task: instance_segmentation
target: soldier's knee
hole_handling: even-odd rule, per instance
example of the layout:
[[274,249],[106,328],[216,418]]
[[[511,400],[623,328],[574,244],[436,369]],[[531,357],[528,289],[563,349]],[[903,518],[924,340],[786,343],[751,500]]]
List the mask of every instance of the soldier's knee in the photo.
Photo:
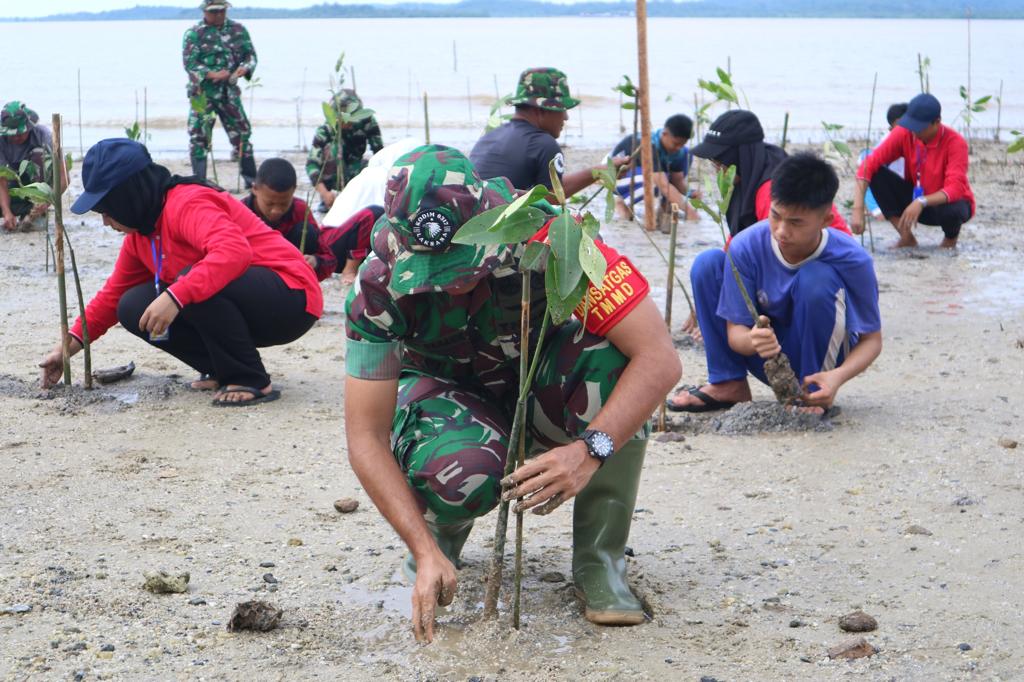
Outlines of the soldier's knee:
[[500,481],[504,471],[505,447],[473,441],[432,443],[428,441],[420,443],[416,453],[410,458],[407,476],[414,491],[430,514],[441,524],[452,523],[483,516],[497,505],[500,495]]

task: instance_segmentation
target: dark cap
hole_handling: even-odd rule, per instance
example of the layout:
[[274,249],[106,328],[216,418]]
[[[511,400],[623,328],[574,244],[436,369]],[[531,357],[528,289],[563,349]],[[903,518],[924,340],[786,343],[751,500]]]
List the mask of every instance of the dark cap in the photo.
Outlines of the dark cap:
[[941,117],[941,105],[937,98],[929,93],[921,93],[909,101],[907,112],[898,120],[898,125],[914,133],[919,133]]
[[702,142],[692,149],[694,156],[707,159],[716,159],[732,147],[764,141],[764,131],[756,115],[749,111],[736,109],[725,112],[711,124]]
[[152,161],[147,149],[141,144],[127,138],[113,138],[100,141],[86,153],[82,168],[84,191],[72,205],[71,211],[76,214],[83,214],[91,210],[113,189],[133,175],[145,169]]

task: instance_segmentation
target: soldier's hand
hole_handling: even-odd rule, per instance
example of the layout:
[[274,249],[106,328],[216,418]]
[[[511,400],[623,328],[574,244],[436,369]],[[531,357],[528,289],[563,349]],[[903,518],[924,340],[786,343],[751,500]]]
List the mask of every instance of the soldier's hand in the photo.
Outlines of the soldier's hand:
[[433,638],[435,621],[434,612],[436,606],[447,606],[452,603],[457,587],[457,579],[454,565],[438,550],[427,556],[416,558],[417,567],[416,580],[413,590],[412,601],[412,612],[413,630],[417,641],[430,643]]
[[240,66],[235,70],[233,74],[236,79],[244,77],[248,74],[248,70],[245,66]]
[[211,71],[207,72],[206,79],[216,82],[224,81],[230,77],[230,72],[226,70],[219,70],[215,71]]
[[580,492],[587,484],[600,465],[596,459],[589,456],[586,446],[581,440],[568,445],[555,448],[528,462],[500,482],[505,491],[501,498],[506,501],[514,499],[519,500],[512,511],[517,513],[535,507],[534,513],[547,514]]

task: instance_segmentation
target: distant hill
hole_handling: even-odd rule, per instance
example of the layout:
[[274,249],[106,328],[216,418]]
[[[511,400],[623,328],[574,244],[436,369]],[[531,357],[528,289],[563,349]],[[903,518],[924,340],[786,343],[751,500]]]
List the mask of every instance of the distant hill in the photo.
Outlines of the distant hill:
[[[686,0],[682,2],[662,0],[647,3],[650,17],[827,17],[890,18],[963,18],[969,5],[975,18],[1016,19],[1024,18],[1024,2],[1017,0],[863,0],[854,3],[847,0]],[[233,7],[230,14],[235,19],[343,18],[500,17],[597,16],[632,16],[636,4],[632,2],[580,2],[569,4],[541,2],[530,0],[465,0],[454,4],[408,3],[392,5],[361,4],[357,5],[321,4],[294,10]],[[6,21],[100,21],[123,20],[194,20],[200,15],[196,9],[164,6],[137,6],[129,9],[100,12],[78,12],[53,15],[39,19],[0,19]]]

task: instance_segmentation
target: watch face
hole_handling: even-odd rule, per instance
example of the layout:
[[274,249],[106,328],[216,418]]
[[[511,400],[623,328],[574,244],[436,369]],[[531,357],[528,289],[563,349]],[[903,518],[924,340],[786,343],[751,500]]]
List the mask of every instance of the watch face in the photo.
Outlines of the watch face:
[[603,460],[609,458],[613,453],[613,442],[610,436],[604,432],[594,431],[587,437],[586,441],[593,456]]

